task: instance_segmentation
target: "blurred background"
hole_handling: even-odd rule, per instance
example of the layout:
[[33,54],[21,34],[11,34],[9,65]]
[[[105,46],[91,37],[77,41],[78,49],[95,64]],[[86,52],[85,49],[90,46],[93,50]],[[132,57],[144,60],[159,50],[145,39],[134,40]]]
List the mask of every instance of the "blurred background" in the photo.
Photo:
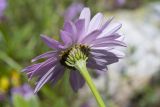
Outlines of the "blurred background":
[[87,85],[81,89],[78,93],[74,93],[70,87],[68,80],[68,74],[66,73],[62,80],[53,88],[51,85],[45,85],[37,94],[33,94],[35,80],[28,81],[25,74],[21,73],[21,69],[31,64],[30,60],[34,57],[50,49],[40,40],[40,34],[46,34],[58,40],[59,38],[59,31],[63,26],[64,20],[68,20],[76,18],[84,6],[90,7],[93,15],[100,11],[104,13],[107,19],[112,16],[115,16],[114,22],[121,22],[123,26],[120,32],[125,36],[125,41],[128,45],[127,49],[124,49],[126,57],[118,63],[109,66],[109,70],[106,74],[98,76],[94,75],[93,79],[108,107],[160,107],[160,0],[80,0],[16,0],[0,0],[0,107],[97,107],[95,100]]

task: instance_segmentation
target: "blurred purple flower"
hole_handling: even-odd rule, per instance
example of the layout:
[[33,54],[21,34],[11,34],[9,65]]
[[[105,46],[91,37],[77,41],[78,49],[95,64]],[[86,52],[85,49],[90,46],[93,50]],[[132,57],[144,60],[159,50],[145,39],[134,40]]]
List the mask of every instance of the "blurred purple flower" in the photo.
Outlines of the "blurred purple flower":
[[25,84],[19,87],[13,88],[11,91],[12,94],[15,95],[13,94],[18,94],[24,97],[26,100],[31,98],[34,94],[32,88],[27,84]]
[[86,103],[84,103],[79,107],[90,107],[89,102],[84,102]]
[[126,2],[126,0],[117,0],[115,1],[117,6],[123,6]]
[[0,91],[0,102],[5,100],[6,96],[5,93],[1,93]]
[[108,65],[120,61],[118,60],[124,56],[124,54],[116,49],[116,47],[124,47],[127,45],[121,41],[121,35],[116,32],[121,28],[122,24],[110,24],[113,18],[108,19],[110,20],[105,20],[105,19],[102,13],[97,13],[91,20],[90,17],[91,17],[90,10],[89,8],[84,8],[81,13],[79,19],[75,22],[73,22],[69,21],[65,22],[63,30],[60,31],[63,43],[61,43],[53,39],[43,35],[41,37],[44,42],[51,48],[55,50],[53,50],[45,53],[31,60],[34,62],[40,59],[45,58],[47,59],[45,61],[40,63],[34,64],[23,69],[22,71],[27,73],[27,74],[31,80],[32,77],[38,77],[38,81],[35,90],[35,92],[39,91],[42,86],[47,82],[49,82],[53,85],[62,77],[66,68],[70,70],[70,82],[71,86],[76,93],[85,83],[85,81],[80,73],[73,67],[67,65],[66,63],[67,59],[71,53],[75,50],[72,49],[79,49],[84,55],[88,57],[87,63],[87,67],[94,70],[98,72],[104,72],[107,70],[106,65]]
[[127,0],[107,0],[105,1],[106,5],[105,4],[106,8],[111,10],[124,7],[127,3]]
[[3,17],[4,10],[6,9],[7,5],[7,1],[5,0],[0,0],[0,17]]
[[84,7],[83,4],[79,3],[72,3],[65,12],[64,14],[64,18],[67,22],[67,20],[72,20],[76,18],[83,8]]

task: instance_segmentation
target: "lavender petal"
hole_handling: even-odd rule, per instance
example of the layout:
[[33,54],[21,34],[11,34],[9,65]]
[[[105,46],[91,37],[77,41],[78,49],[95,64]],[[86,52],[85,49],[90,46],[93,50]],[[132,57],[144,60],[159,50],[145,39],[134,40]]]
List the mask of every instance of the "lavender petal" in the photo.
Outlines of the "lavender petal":
[[42,63],[36,63],[38,64],[34,64],[24,68],[25,69],[20,70],[23,72],[28,72],[33,70],[40,66]]
[[[108,65],[119,61],[119,58],[114,53],[111,52],[103,51],[104,54],[105,54],[105,56],[103,55],[102,56],[94,56],[94,55],[92,56],[96,61],[100,61],[102,63],[104,62],[106,65]],[[101,51],[102,52],[102,51]]]
[[114,17],[112,17],[108,19],[102,27],[101,30],[102,31],[107,28],[109,24],[110,24]]
[[95,39],[95,40],[91,42],[91,43],[95,44],[105,42],[105,41],[114,40],[122,36],[116,33],[108,36],[107,36]]
[[43,58],[47,58],[54,57],[56,53],[56,51],[51,51],[47,52],[36,57],[31,60],[31,62],[34,62],[38,60]]
[[103,14],[101,13],[97,13],[91,20],[89,24],[88,33],[93,32],[91,31],[98,30],[100,27],[102,22],[103,16]]
[[105,28],[102,32],[103,33],[99,35],[99,39],[101,37],[104,37],[108,35],[111,35],[117,32],[122,26],[122,24],[118,24],[120,23],[112,25],[111,25]]
[[94,44],[90,47],[108,47],[121,46],[126,47],[126,44],[120,41],[116,40],[110,40],[112,41],[107,41],[100,43]]
[[92,32],[82,39],[81,43],[91,44],[89,43],[96,39],[99,34],[102,32],[100,31],[96,30]]
[[56,68],[54,72],[55,72],[52,76],[50,80],[51,85],[53,86],[61,79],[64,74],[65,70],[63,66],[60,66]]
[[59,42],[51,38],[44,35],[41,35],[42,40],[51,48],[55,49],[59,49],[59,45],[61,45]]
[[70,21],[66,22],[65,21],[64,27],[64,31],[68,32],[69,33],[70,33],[72,39],[75,43],[77,31],[76,27],[74,23]]
[[85,23],[85,20],[83,19],[78,19],[75,23],[76,28],[77,30],[77,34],[76,41],[81,38],[81,37],[83,34],[85,29],[84,28],[85,24],[84,26]]
[[61,38],[64,43],[66,46],[70,46],[72,44],[72,40],[71,35],[67,32],[62,30],[60,31],[61,33]]
[[56,64],[57,60],[56,58],[51,58],[49,59],[44,62],[38,67],[34,70],[32,72],[31,76],[29,77],[30,79],[34,76],[38,74],[36,73],[39,73],[41,70],[42,69],[49,65],[53,65]]
[[101,69],[105,67],[106,65],[106,63],[100,62],[94,58],[93,57],[89,57],[88,59],[87,66],[88,67],[96,69],[97,67],[97,69]]
[[78,90],[78,89],[82,88],[85,83],[85,81],[81,74],[80,75],[79,71],[71,71],[70,74],[70,83],[72,88],[76,93]]
[[87,32],[88,28],[88,27],[90,20],[91,15],[90,10],[89,8],[84,8],[81,13],[79,19],[84,19],[85,21],[85,29]]
[[48,81],[51,77],[53,73],[53,71],[55,68],[55,66],[51,68],[39,81],[36,86],[34,93],[38,92],[43,85],[47,82],[48,82]]

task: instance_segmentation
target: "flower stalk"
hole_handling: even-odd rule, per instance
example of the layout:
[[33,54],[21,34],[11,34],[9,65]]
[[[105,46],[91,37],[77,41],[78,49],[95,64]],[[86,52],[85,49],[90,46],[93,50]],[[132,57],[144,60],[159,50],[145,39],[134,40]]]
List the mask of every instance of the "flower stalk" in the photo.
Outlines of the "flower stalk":
[[96,88],[96,87],[93,82],[90,76],[86,67],[86,61],[84,60],[78,60],[80,61],[76,61],[75,66],[76,69],[78,69],[86,81],[88,85],[96,99],[96,100],[99,105],[99,107],[106,107],[104,103],[102,98]]

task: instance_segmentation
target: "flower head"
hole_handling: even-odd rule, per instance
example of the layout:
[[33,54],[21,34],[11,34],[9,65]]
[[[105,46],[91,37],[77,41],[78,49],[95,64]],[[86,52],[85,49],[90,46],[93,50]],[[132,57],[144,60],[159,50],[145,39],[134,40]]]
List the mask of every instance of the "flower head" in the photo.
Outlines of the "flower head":
[[87,67],[98,72],[103,72],[107,70],[107,65],[117,62],[121,58],[123,57],[123,54],[116,49],[116,47],[125,47],[126,45],[121,40],[121,35],[116,32],[121,28],[122,24],[110,24],[113,18],[108,19],[110,20],[105,20],[105,19],[102,13],[97,13],[91,20],[90,18],[91,14],[90,13],[90,9],[88,8],[84,8],[81,13],[79,18],[74,22],[70,21],[65,22],[64,27],[60,32],[62,43],[44,35],[41,35],[42,40],[51,48],[55,50],[53,50],[45,53],[31,60],[34,62],[42,58],[47,59],[43,62],[39,62],[41,63],[34,64],[23,69],[24,73],[25,71],[29,77],[30,78],[34,77],[38,77],[38,81],[35,90],[35,92],[39,91],[39,90],[45,83],[49,82],[53,85],[62,77],[65,71],[65,69],[69,69],[70,71],[70,76],[69,78],[71,86],[72,87],[74,91],[78,91],[78,89],[82,87],[85,83],[85,81],[81,74],[80,74],[74,66],[76,60],[81,60],[81,59],[86,61]]

